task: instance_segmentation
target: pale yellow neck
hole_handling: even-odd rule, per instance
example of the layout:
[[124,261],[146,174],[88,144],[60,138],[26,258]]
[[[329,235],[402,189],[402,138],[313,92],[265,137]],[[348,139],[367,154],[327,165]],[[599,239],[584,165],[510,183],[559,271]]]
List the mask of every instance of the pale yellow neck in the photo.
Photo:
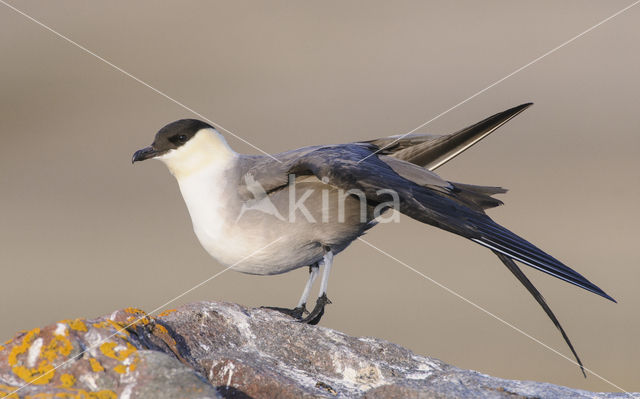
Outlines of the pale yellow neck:
[[163,155],[158,157],[168,168],[173,175],[179,180],[190,176],[205,169],[212,168],[218,168],[225,169],[238,155],[228,145],[223,137],[219,133],[212,129],[202,129],[184,145]]

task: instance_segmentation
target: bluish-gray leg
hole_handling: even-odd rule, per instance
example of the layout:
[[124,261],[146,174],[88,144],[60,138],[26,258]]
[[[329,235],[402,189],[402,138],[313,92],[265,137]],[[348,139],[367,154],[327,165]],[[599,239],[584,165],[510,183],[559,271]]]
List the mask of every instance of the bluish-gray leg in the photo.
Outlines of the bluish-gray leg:
[[325,251],[322,263],[324,265],[319,295],[318,299],[314,308],[308,316],[301,320],[301,322],[314,325],[318,323],[324,314],[324,306],[331,303],[326,294],[329,276],[333,261],[333,252],[327,247],[325,247]]
[[316,265],[310,266],[310,270],[309,277],[301,297],[296,308],[301,308],[305,309],[306,305],[308,299],[313,285],[318,275],[319,271],[319,264],[314,264]]

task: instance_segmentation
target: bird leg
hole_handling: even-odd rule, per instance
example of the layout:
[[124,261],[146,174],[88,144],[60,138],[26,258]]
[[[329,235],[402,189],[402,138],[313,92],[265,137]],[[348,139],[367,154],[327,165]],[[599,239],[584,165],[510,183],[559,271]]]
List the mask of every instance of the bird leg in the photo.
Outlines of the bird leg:
[[331,302],[326,295],[328,280],[333,261],[333,254],[329,247],[325,247],[325,253],[323,259],[320,263],[324,265],[323,274],[321,282],[320,292],[315,306],[309,315],[300,321],[307,324],[316,325],[323,316],[325,305],[330,304]]
[[262,307],[265,308],[275,310],[290,316],[298,320],[301,320],[303,315],[308,312],[306,308],[306,303],[310,294],[310,292],[314,282],[318,275],[319,269],[319,264],[315,263],[309,267],[309,277],[306,284],[303,292],[297,306],[293,309],[277,307]]

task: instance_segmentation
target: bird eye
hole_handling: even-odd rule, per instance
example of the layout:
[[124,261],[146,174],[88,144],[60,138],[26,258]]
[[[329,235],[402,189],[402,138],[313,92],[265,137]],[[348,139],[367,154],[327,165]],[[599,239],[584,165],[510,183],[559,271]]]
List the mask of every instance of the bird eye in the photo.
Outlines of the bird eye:
[[169,141],[177,145],[180,145],[186,143],[188,140],[188,136],[183,134],[179,134],[181,135],[174,135],[169,138]]

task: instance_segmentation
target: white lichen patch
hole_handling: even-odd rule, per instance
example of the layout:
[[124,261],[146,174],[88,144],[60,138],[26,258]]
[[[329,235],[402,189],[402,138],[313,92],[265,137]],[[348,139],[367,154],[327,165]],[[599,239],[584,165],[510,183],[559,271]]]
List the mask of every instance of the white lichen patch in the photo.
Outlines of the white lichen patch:
[[39,356],[43,345],[43,339],[40,337],[35,340],[34,340],[33,344],[29,347],[27,359],[27,366],[31,368],[33,368],[34,367]]
[[95,329],[91,329],[84,335],[84,339],[88,345],[88,353],[93,357],[97,357],[99,354],[99,345],[105,342],[103,338],[99,332]]
[[54,332],[55,335],[58,336],[66,336],[67,328],[66,324],[62,323],[57,323],[57,326],[55,331]]
[[88,374],[83,374],[79,376],[79,380],[85,385],[92,391],[96,391],[99,390],[99,387],[96,381],[96,380],[95,376],[91,373],[86,373]]
[[120,395],[120,399],[130,399],[131,397],[132,391],[135,384],[132,383],[125,386]]

